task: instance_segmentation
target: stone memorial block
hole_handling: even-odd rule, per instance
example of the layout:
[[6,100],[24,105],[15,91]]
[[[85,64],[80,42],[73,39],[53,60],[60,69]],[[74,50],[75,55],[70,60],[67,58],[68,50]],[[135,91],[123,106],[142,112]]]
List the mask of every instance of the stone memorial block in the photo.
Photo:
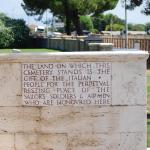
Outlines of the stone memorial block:
[[88,43],[98,43],[103,42],[103,41],[100,35],[90,34],[90,35],[84,38],[85,42]]
[[113,47],[113,43],[89,43],[88,46],[88,50],[91,51],[98,51],[96,50],[103,51],[112,51]]
[[103,51],[99,52],[77,52],[55,53],[23,54],[19,53],[9,54],[0,54],[0,112],[0,149],[7,150],[146,150],[146,61],[148,56],[148,52],[138,51]]
[[[84,38],[84,50],[87,51],[87,50],[90,51],[92,50],[93,51],[93,45],[91,50],[91,48],[90,44],[99,43],[96,45],[100,45],[100,43],[103,43],[103,40],[100,35],[92,34],[90,34],[90,35]],[[101,47],[96,47],[96,49],[94,49],[94,51],[100,50],[102,49],[98,49]]]

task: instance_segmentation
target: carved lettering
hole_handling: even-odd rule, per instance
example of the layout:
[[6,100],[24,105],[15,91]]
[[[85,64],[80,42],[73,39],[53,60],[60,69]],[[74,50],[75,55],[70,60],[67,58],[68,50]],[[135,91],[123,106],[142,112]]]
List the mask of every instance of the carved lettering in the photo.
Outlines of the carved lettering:
[[22,93],[23,105],[32,106],[63,106],[72,105],[76,106],[93,105],[111,105],[111,63],[109,62],[67,62],[63,63],[22,63]]

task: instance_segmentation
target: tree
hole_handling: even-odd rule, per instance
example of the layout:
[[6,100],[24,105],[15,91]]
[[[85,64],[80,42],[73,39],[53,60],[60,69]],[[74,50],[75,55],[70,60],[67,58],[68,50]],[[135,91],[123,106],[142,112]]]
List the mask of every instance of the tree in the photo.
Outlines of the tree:
[[127,8],[132,10],[133,9],[136,7],[143,5],[144,7],[142,11],[142,13],[144,13],[146,15],[150,15],[150,1],[148,0],[129,0],[129,5],[128,3]]
[[[112,26],[113,24],[124,25],[124,20],[120,19],[118,16],[111,14],[107,14],[103,15],[105,14],[101,14],[97,16],[94,16],[93,18],[93,22],[94,28],[99,30],[100,31],[104,31],[106,28],[106,26]],[[111,29],[108,27],[107,27],[107,28]]]
[[10,18],[3,13],[0,13],[0,20],[4,25],[6,21],[10,19]]
[[124,25],[118,24],[114,24],[112,25],[107,25],[105,29],[107,31],[112,31],[110,30],[115,31],[122,31],[124,29]]
[[80,17],[81,15],[98,14],[110,9],[113,9],[116,5],[118,1],[119,0],[31,0],[23,0],[24,4],[22,4],[23,7],[25,11],[28,15],[42,15],[48,8],[54,15],[55,16],[61,16],[65,17],[66,27],[66,33],[69,34],[71,33],[70,26],[71,28],[71,21],[75,27],[76,30],[78,35],[82,34],[82,32],[80,24]]
[[10,47],[10,45],[14,42],[14,38],[13,33],[10,28],[4,26],[3,22],[1,20],[0,22],[0,48],[5,48]]
[[90,16],[80,16],[81,29],[84,30],[89,30],[89,31],[93,29],[93,23]]
[[26,25],[24,20],[20,19],[10,19],[5,22],[5,23],[7,27],[11,28],[13,33],[14,33],[14,41],[12,46],[18,48],[22,47],[26,47],[27,41],[28,43],[29,35],[29,29]]
[[145,31],[145,25],[143,24],[128,24],[128,30],[131,31]]
[[94,28],[98,30],[99,31],[104,31],[106,26],[106,22],[104,18],[104,15],[103,14],[99,14],[101,15],[93,16],[92,19]]
[[9,33],[11,33],[13,37],[13,43],[10,39],[11,43],[10,41],[11,44],[11,47],[25,47],[26,45],[26,43],[29,38],[29,29],[26,25],[24,20],[20,19],[12,19],[5,15],[6,14],[0,13],[0,21],[3,25],[2,28],[3,26],[2,30],[3,28],[3,34],[5,30],[9,36],[8,32]]
[[149,36],[150,34],[150,22],[148,22],[145,26],[145,30]]

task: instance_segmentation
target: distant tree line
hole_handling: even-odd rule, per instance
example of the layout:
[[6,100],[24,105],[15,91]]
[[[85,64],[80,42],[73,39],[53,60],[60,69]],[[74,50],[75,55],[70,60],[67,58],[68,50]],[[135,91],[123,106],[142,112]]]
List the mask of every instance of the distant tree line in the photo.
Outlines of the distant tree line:
[[[98,32],[105,31],[123,31],[125,28],[125,22],[124,20],[119,18],[118,16],[111,14],[101,14],[101,15],[94,17],[86,16],[82,16],[80,19],[82,29],[92,31]],[[150,23],[142,24],[137,24],[129,23],[128,26],[128,30],[131,31],[146,31],[146,33],[149,29],[150,31]]]
[[26,25],[24,20],[20,19],[13,19],[9,17],[2,13],[0,13],[0,48],[17,48],[26,47],[27,41],[28,43],[29,35],[29,29]]

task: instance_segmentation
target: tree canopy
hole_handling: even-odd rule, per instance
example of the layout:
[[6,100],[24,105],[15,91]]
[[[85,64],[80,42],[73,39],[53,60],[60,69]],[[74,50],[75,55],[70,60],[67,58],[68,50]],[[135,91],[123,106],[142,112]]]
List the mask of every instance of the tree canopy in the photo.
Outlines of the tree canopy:
[[[112,24],[117,24],[123,26],[124,24],[124,20],[120,19],[118,16],[111,14],[100,14],[100,15],[92,17],[94,28],[100,30],[98,31],[110,30]],[[112,28],[115,30],[117,30],[118,27],[116,28],[117,25],[116,25]],[[107,30],[106,28],[107,25]]]
[[142,13],[147,14],[145,15],[150,15],[150,0],[129,0],[128,8],[130,9],[134,9],[135,7],[143,5],[144,7],[142,11]]
[[145,26],[145,30],[149,36],[150,34],[150,22],[148,22]]
[[6,27],[5,26],[1,20],[0,21],[0,48],[5,48],[10,46],[14,41],[14,37],[13,33],[10,28]]
[[5,24],[6,26],[11,28],[11,29],[14,34],[14,41],[12,46],[17,48],[20,47],[18,48],[22,47],[26,47],[26,44],[29,38],[29,29],[26,25],[24,20],[20,19],[11,19],[11,18],[7,20]]
[[81,29],[86,30],[87,30],[91,31],[93,28],[93,24],[92,20],[90,16],[80,16],[81,28]]
[[79,35],[83,33],[82,32],[80,24],[80,16],[83,15],[95,15],[103,12],[107,10],[113,9],[116,5],[118,1],[119,0],[31,0],[23,0],[24,4],[22,4],[23,7],[25,11],[28,15],[41,15],[48,9],[56,16],[61,16],[65,17],[66,27],[66,33],[69,34],[70,34],[70,26],[72,22],[76,30]]
[[3,40],[4,44],[1,44],[0,45],[3,45],[1,46],[0,47],[17,47],[15,48],[20,47],[18,48],[22,47],[25,47],[26,45],[26,43],[29,38],[29,29],[26,25],[24,20],[20,19],[13,19],[9,17],[2,13],[0,13],[0,34],[1,40],[0,42],[2,43]]
[[120,24],[113,24],[111,25],[107,25],[105,29],[107,31],[112,31],[110,30],[115,31],[122,31],[124,28],[124,26]]
[[142,24],[133,24],[129,23],[128,26],[128,30],[131,31],[145,31],[146,29],[146,25]]

